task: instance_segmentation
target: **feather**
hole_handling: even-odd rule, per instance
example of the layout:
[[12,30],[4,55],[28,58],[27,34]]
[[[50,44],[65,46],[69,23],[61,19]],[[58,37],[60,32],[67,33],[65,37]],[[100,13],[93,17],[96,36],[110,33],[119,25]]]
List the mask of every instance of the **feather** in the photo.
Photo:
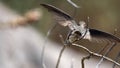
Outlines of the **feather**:
[[[87,28],[83,28],[85,27],[84,24],[79,24],[81,25],[80,26],[76,24],[75,20],[73,18],[63,11],[51,5],[47,4],[39,4],[49,10],[52,14],[55,20],[61,25],[65,27],[67,26],[74,32],[75,31],[79,31],[81,33],[86,33],[83,31],[87,30]],[[120,38],[118,38],[113,35],[99,30],[93,29],[89,29],[83,39],[85,39],[92,40],[92,39],[97,41],[98,40],[107,40],[116,42],[120,42]],[[82,25],[84,26],[82,28]],[[81,36],[80,34],[79,36]]]
[[120,38],[117,37],[109,33],[98,30],[94,29],[89,29],[91,37],[93,38],[91,39],[102,40],[107,40],[115,42],[120,42]]
[[73,18],[63,11],[51,5],[47,4],[39,4],[42,6],[46,8],[47,10],[48,8],[48,11],[52,13],[54,20],[60,24],[61,25],[66,27],[67,25],[71,30],[75,29],[75,25],[76,27],[77,25],[73,19]]

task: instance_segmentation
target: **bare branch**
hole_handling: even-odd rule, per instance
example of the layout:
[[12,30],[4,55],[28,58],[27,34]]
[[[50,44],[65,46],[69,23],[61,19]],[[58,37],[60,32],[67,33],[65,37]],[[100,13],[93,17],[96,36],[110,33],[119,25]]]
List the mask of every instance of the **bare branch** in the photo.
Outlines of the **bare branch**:
[[[108,55],[108,54],[113,48],[116,44],[117,43],[113,42],[111,47],[105,52],[104,56]],[[99,68],[100,64],[104,61],[104,58],[101,58],[101,59],[97,65],[96,64],[96,68]]]
[[59,35],[61,40],[64,45],[61,51],[60,52],[57,62],[56,67],[57,68],[59,67],[60,61],[63,53],[66,47],[66,44],[64,44],[64,40],[62,36],[63,35]]
[[[120,51],[116,57],[115,56],[115,61],[118,62],[120,60],[118,60],[120,56]],[[112,67],[113,68],[115,68],[116,64],[114,63]]]
[[60,54],[57,61],[56,68],[60,67],[59,66],[62,55],[66,47],[65,44],[60,52]]
[[111,62],[116,64],[116,65],[120,66],[120,64],[117,62],[108,57],[102,55],[91,51],[87,48],[78,44],[73,43],[72,45],[79,47],[83,49],[89,53],[90,55],[100,57],[105,59]]
[[44,41],[41,53],[41,64],[43,68],[45,68],[44,64],[45,66],[44,61],[44,54],[46,46],[47,41],[48,43],[48,38],[50,35],[50,34],[52,31],[56,26],[56,24],[54,24],[48,31]]
[[82,63],[82,68],[86,68],[85,67],[84,64],[85,66],[84,62],[85,60],[90,58],[92,56],[90,55],[87,56],[82,58],[81,65]]

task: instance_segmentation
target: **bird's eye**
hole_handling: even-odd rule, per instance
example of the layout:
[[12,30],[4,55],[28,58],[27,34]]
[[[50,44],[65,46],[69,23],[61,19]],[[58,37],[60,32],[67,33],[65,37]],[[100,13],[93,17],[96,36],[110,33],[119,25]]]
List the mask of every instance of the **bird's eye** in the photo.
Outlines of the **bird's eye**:
[[81,36],[81,33],[79,31],[75,31],[75,35],[76,34]]

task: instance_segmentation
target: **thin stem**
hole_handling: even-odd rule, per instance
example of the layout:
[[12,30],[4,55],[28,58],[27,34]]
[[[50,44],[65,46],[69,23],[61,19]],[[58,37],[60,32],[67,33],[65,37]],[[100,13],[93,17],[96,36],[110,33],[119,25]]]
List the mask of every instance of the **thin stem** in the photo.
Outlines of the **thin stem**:
[[56,67],[57,68],[59,67],[60,61],[63,53],[66,47],[66,46],[65,44],[60,52],[57,62]]
[[[117,63],[120,56],[120,52],[119,52],[115,59],[115,60]],[[115,68],[116,64],[114,63],[112,68]]]
[[57,68],[59,67],[60,61],[63,53],[65,49],[67,44],[63,42],[65,41],[64,40],[62,36],[63,35],[59,35],[59,36],[61,40],[64,45],[61,51],[60,52],[57,62],[56,67]]
[[[113,42],[111,47],[105,52],[104,56],[108,55],[108,54],[113,48],[116,44],[117,43]],[[103,62],[104,58],[101,58],[101,59],[97,65],[96,64],[96,68],[99,68],[100,64]]]
[[47,41],[48,43],[48,38],[53,29],[57,26],[56,25],[55,23],[49,30],[47,33],[47,34],[44,41],[41,53],[41,62],[42,68],[44,68],[45,64],[44,63],[44,53],[46,45]]
[[91,51],[87,48],[81,45],[77,44],[75,44],[73,43],[72,45],[79,47],[83,49],[93,56],[95,56],[103,58],[111,62],[116,64],[116,65],[120,66],[120,64],[117,62],[113,60],[108,57],[102,55]]
[[105,49],[109,44],[108,42],[102,49],[98,51],[99,55],[102,51],[106,50]]
[[90,55],[87,56],[82,58],[81,65],[82,63],[82,68],[85,68],[84,60],[85,62],[85,60],[90,58],[92,56]]
[[65,41],[66,46],[69,42],[70,44],[69,39],[70,35],[71,36],[73,31],[70,30],[67,35],[66,39],[65,40]]

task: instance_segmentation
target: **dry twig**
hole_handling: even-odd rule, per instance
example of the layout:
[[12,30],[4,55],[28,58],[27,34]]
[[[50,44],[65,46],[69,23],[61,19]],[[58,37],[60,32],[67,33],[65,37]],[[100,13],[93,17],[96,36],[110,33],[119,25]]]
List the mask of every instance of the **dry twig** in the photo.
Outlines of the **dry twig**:
[[65,44],[60,52],[60,54],[57,61],[56,68],[60,67],[59,66],[62,55],[66,47]]
[[90,55],[83,57],[81,62],[82,66],[82,68],[85,68],[85,64],[84,63],[85,59],[88,59],[92,56]]
[[73,43],[72,45],[79,47],[83,49],[89,53],[90,55],[103,58],[119,66],[120,66],[120,64],[117,62],[108,57],[102,55],[91,51],[87,48],[78,44]]
[[57,68],[59,67],[60,61],[63,53],[66,47],[66,44],[64,44],[64,40],[62,36],[63,35],[59,35],[61,40],[64,45],[61,51],[60,52],[57,62],[56,67]]

